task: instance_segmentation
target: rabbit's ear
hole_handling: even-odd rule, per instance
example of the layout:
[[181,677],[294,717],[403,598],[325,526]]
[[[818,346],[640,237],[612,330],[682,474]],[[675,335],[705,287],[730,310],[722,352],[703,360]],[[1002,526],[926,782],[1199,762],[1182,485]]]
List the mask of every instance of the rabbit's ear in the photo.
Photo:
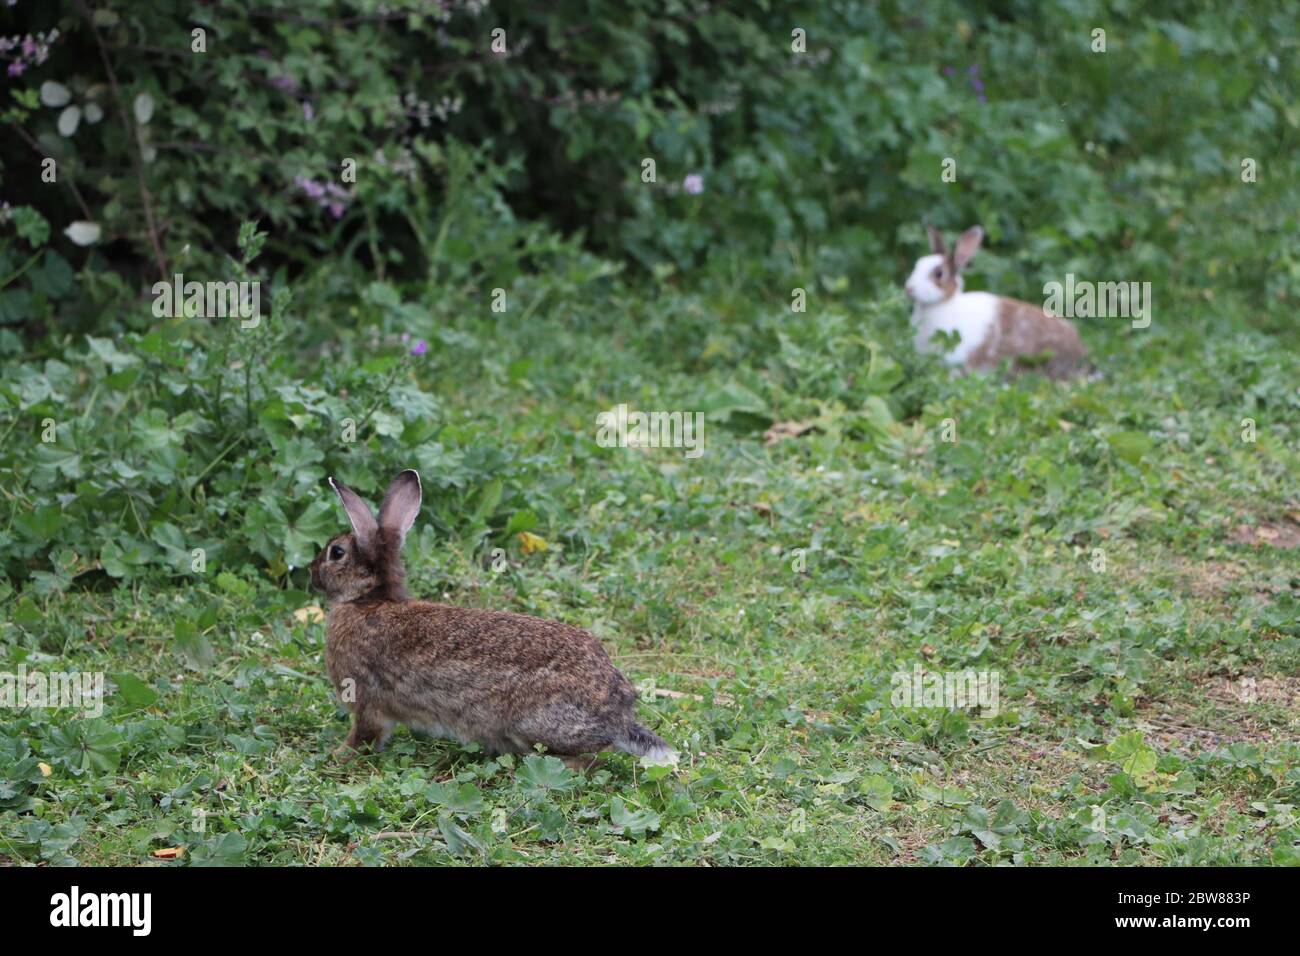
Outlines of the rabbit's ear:
[[379,512],[379,525],[386,530],[398,532],[399,548],[413,524],[420,508],[422,496],[421,485],[418,473],[411,468],[399,474],[389,486]]
[[957,270],[961,270],[973,257],[980,247],[985,233],[981,226],[976,225],[965,231],[956,242],[954,248],[953,260]]
[[942,256],[947,257],[947,255],[942,234],[937,228],[927,223],[926,228],[932,253]]
[[368,550],[378,527],[376,520],[368,505],[351,489],[329,477],[329,483],[339,496],[352,526],[355,537],[362,550]]

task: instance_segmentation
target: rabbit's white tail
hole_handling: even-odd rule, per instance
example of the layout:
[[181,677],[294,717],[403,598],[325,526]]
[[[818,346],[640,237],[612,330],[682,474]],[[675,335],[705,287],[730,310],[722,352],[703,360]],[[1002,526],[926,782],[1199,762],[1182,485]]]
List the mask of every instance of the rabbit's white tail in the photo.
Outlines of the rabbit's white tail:
[[629,726],[622,739],[614,742],[618,748],[634,755],[644,757],[655,763],[676,764],[679,755],[668,744],[655,734],[633,721]]

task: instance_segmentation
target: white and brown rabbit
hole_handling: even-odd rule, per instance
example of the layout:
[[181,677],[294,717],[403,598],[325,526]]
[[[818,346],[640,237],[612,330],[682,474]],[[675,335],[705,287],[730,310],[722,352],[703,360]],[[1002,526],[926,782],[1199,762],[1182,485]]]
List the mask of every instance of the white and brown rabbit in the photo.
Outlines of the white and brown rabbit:
[[398,474],[387,490],[377,518],[357,493],[330,478],[353,529],[333,538],[311,564],[311,582],[329,598],[326,652],[327,668],[335,690],[356,716],[347,744],[354,748],[369,744],[381,750],[396,723],[483,747],[491,753],[529,753],[539,742],[556,755],[574,757],[614,748],[658,762],[671,762],[677,756],[664,741],[635,721],[636,694],[631,684],[613,664],[596,636],[573,626],[514,613],[457,607],[410,599],[405,588],[401,548],[421,505],[421,483],[414,469]]
[[980,247],[985,232],[978,224],[962,233],[951,251],[945,249],[943,237],[937,229],[927,225],[932,253],[918,259],[904,289],[915,304],[911,321],[916,329],[914,343],[919,352],[933,351],[930,340],[938,332],[957,332],[961,341],[943,356],[947,364],[973,370],[994,369],[1007,359],[1013,372],[1033,370],[1052,378],[1067,378],[1085,371],[1086,350],[1074,326],[1064,319],[1046,314],[1042,309],[1031,304],[985,292],[963,292],[961,272]]

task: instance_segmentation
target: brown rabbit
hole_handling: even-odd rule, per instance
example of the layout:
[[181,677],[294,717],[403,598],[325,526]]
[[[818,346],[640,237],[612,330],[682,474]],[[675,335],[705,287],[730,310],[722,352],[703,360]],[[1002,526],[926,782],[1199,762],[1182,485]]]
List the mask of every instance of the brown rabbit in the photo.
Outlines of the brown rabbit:
[[[964,293],[961,272],[978,250],[985,232],[977,225],[960,235],[951,251],[946,248],[942,235],[933,226],[927,226],[932,254],[918,259],[904,289],[915,302],[912,321],[917,330],[914,345],[921,352],[933,350],[929,340],[938,332],[957,332],[960,342],[943,357],[948,364],[974,370],[994,369],[1007,359],[1013,372],[1037,370],[1052,378],[1066,378],[1085,372],[1086,349],[1073,325],[1062,318],[1046,314],[1042,308],[1020,301],[984,292]],[[1027,360],[1038,355],[1045,360],[1035,365]]]
[[311,582],[329,598],[326,661],[332,684],[356,717],[346,745],[355,748],[368,743],[381,750],[397,722],[436,735],[479,744],[491,752],[528,753],[539,742],[554,754],[573,757],[613,748],[668,763],[677,757],[664,741],[635,721],[636,694],[628,680],[615,668],[598,639],[586,631],[565,624],[514,613],[457,607],[409,599],[400,550],[422,503],[418,472],[406,469],[391,482],[376,519],[367,504],[350,489],[330,478],[354,530],[334,537],[311,564]]

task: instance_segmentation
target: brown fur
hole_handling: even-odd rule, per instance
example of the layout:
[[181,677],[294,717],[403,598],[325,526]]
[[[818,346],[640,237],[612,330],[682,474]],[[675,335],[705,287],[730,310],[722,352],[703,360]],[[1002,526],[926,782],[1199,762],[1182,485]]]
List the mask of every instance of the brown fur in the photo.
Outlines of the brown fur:
[[[1079,374],[1083,369],[1087,352],[1074,326],[1066,320],[1047,314],[1035,305],[1000,296],[996,319],[985,340],[967,357],[966,368],[984,370],[996,368],[1004,361],[1009,361],[1012,372],[1038,371],[1050,378],[1059,379]],[[1027,360],[1041,355],[1045,359],[1039,365]]]
[[618,734],[631,719],[637,698],[631,684],[614,666],[597,639],[585,631],[561,623],[506,612],[462,608],[419,601],[371,604],[344,603],[330,609],[326,656],[330,679],[342,695],[345,679],[354,681],[356,725],[350,744],[377,743],[396,722],[466,742],[475,741],[491,752],[527,753],[539,742],[555,754],[572,755],[596,752],[615,745]]
[[353,524],[353,533],[336,536],[311,564],[312,583],[330,596],[326,648],[327,669],[336,691],[356,717],[347,745],[382,747],[395,723],[480,745],[490,752],[528,753],[538,743],[558,755],[573,756],[614,748],[640,755],[668,749],[664,742],[635,722],[636,695],[630,682],[614,666],[596,636],[566,624],[508,612],[464,608],[408,599],[400,550],[419,503],[418,476],[408,470],[394,480],[376,523],[350,488],[334,484]]

